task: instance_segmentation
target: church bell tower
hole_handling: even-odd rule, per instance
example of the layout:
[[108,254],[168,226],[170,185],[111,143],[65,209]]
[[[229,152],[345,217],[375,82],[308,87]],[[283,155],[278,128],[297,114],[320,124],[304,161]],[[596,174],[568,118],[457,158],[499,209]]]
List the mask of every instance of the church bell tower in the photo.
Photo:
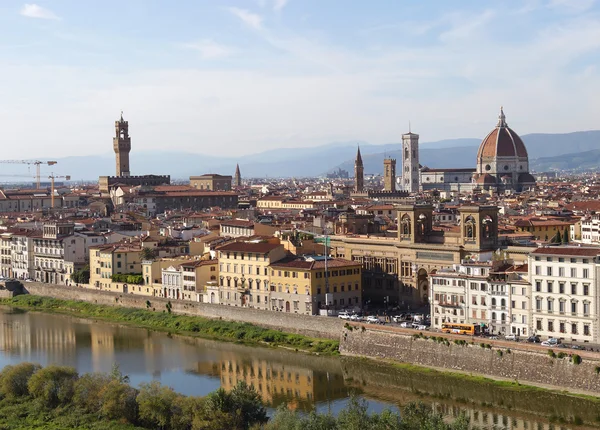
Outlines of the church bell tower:
[[115,121],[115,136],[113,139],[113,146],[116,156],[116,176],[121,177],[126,177],[130,176],[129,153],[131,149],[131,143],[128,131],[128,121],[123,120],[123,113],[121,112],[120,120]]
[[420,135],[410,132],[402,135],[403,149],[402,157],[403,159],[402,180],[403,190],[412,193],[419,192],[420,184],[419,153],[418,143]]

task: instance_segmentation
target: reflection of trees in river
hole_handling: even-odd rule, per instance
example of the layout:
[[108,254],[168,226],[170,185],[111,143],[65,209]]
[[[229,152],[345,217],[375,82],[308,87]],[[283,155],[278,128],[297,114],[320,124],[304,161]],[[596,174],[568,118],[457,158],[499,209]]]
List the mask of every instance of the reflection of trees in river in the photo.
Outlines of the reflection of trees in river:
[[[597,404],[587,400],[549,392],[504,388],[480,381],[449,377],[439,372],[419,372],[385,365],[370,361],[342,358],[309,356],[284,350],[265,348],[253,348],[241,345],[178,337],[169,338],[165,333],[61,316],[34,313],[8,314],[0,313],[0,346],[5,356],[16,357],[24,361],[53,362],[77,367],[80,373],[91,371],[110,372],[113,362],[118,362],[123,374],[147,374],[157,378],[171,370],[179,371],[186,369],[193,373],[218,378],[224,389],[230,389],[242,380],[255,387],[266,402],[275,407],[284,402],[302,410],[313,410],[314,406],[346,398],[350,390],[356,389],[367,397],[395,404],[404,404],[409,401],[422,400],[434,405],[447,416],[455,416],[459,410],[465,410],[471,415],[473,423],[481,428],[523,428],[527,422],[529,430],[549,427],[527,413],[567,418],[577,415],[587,422],[594,422]],[[206,394],[199,385],[195,394]],[[172,380],[163,380],[167,385]]]
[[545,391],[523,387],[502,387],[484,379],[476,380],[452,376],[436,371],[406,369],[372,361],[345,358],[341,358],[344,377],[348,385],[361,387],[366,396],[398,403],[402,405],[412,401],[421,400],[431,404],[448,417],[457,417],[461,410],[467,412],[471,417],[473,425],[480,428],[541,429],[551,428],[545,419],[551,418],[568,422],[577,417],[589,423],[597,422],[600,413],[597,409],[597,402],[555,392]]

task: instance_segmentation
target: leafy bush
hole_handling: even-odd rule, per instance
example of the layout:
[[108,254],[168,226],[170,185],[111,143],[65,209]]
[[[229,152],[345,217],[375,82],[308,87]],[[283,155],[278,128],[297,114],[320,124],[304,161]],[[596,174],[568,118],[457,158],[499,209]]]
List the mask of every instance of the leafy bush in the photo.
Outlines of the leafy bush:
[[111,380],[110,376],[104,374],[88,373],[83,375],[75,382],[74,389],[73,402],[77,407],[90,413],[100,414],[102,406],[102,394],[105,387]]
[[89,283],[90,275],[90,269],[89,265],[86,265],[86,266],[79,270],[74,272],[71,276],[71,280],[77,283],[83,284],[87,284]]
[[556,358],[556,355],[554,351],[550,349],[548,351],[548,356],[552,358]]
[[143,277],[141,273],[137,274],[113,274],[110,279],[114,282],[118,282],[123,283],[140,285],[144,283]]
[[0,392],[3,396],[15,398],[25,396],[29,394],[28,383],[32,375],[42,367],[40,365],[26,362],[11,366],[6,366],[0,374]]
[[32,375],[28,382],[28,389],[32,396],[40,400],[46,407],[54,407],[67,404],[71,402],[74,394],[74,384],[78,378],[78,374],[74,368],[63,366],[55,366],[53,365],[40,369]]
[[582,361],[581,357],[577,354],[573,354],[571,358],[573,364],[579,365]]

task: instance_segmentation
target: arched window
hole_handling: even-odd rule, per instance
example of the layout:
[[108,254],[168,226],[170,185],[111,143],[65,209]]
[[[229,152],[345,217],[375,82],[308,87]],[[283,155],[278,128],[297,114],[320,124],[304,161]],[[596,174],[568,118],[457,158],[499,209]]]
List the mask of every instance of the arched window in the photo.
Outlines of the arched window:
[[465,220],[464,230],[464,234],[467,239],[475,239],[476,237],[476,224],[475,220],[472,216],[468,216]]
[[421,213],[418,217],[417,222],[417,226],[416,228],[418,235],[423,236],[427,234],[428,232],[428,219],[426,215]]
[[402,216],[400,226],[401,235],[404,237],[410,237],[411,233],[411,221],[410,217],[406,214]]
[[482,236],[485,238],[489,238],[493,236],[494,235],[493,226],[493,220],[491,216],[487,215],[482,219]]

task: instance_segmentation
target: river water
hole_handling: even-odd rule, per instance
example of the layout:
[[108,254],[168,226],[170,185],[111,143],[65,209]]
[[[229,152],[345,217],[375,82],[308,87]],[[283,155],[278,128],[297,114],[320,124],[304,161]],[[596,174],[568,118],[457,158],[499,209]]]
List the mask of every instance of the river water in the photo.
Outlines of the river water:
[[[600,409],[590,401],[556,393],[516,390],[464,379],[451,378],[438,372],[421,372],[358,359],[309,356],[289,351],[254,347],[174,336],[165,333],[108,323],[57,315],[29,312],[0,307],[0,367],[25,361],[73,366],[80,372],[109,372],[116,362],[123,373],[129,376],[133,385],[157,380],[183,394],[202,396],[221,387],[229,390],[242,380],[254,386],[268,405],[274,408],[284,403],[299,410],[335,413],[344,407],[351,392],[355,392],[367,400],[371,411],[400,407],[408,402],[419,400],[432,405],[450,418],[463,411],[469,414],[474,425],[482,429],[546,429],[597,428],[600,424]],[[558,422],[577,419],[586,425],[562,424]]]

